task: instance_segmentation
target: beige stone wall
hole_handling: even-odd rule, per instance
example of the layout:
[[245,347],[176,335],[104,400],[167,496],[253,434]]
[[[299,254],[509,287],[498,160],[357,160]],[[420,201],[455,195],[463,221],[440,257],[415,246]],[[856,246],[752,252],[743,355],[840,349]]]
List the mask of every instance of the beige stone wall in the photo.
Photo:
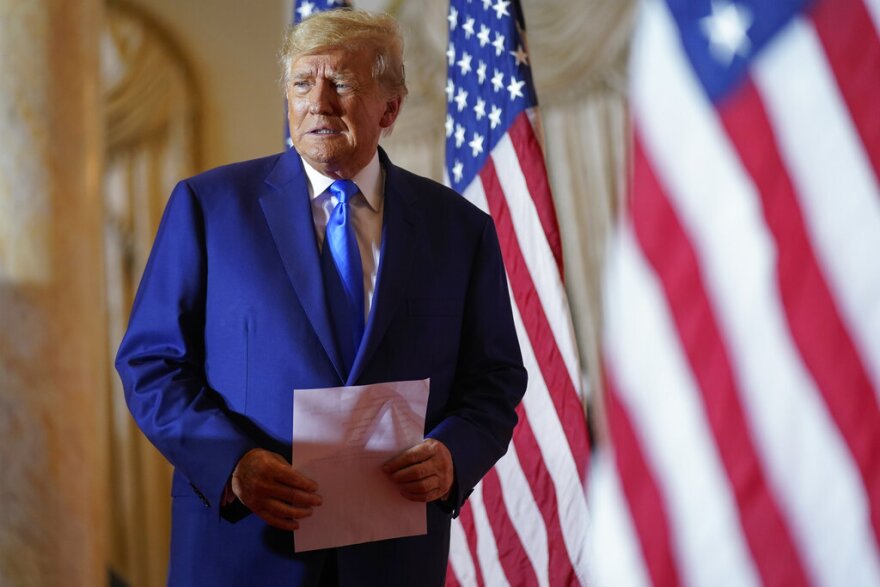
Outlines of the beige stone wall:
[[98,421],[107,382],[105,377],[102,277],[100,261],[100,186],[101,156],[98,87],[97,44],[101,6],[98,0],[0,0],[0,327],[0,566],[0,586],[97,585],[104,584],[103,441]]

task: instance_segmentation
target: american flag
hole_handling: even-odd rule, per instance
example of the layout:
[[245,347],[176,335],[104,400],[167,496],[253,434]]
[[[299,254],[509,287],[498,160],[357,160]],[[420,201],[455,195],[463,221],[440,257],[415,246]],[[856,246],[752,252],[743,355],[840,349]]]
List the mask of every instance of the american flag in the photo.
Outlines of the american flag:
[[588,436],[580,392],[581,373],[565,294],[560,237],[537,128],[537,110],[521,8],[517,0],[452,0],[448,14],[449,27],[446,135],[446,180],[465,197],[493,216],[499,235],[524,362],[529,373],[529,387],[518,411],[520,419],[508,452],[475,489],[452,528],[448,585],[571,585],[584,582],[588,516],[584,486],[588,455]]
[[880,586],[880,234],[880,3],[876,0],[757,1],[703,0],[645,0],[631,53],[633,136],[632,184],[609,260],[605,286],[606,403],[613,455],[594,469],[592,560],[596,585],[666,585],[727,586],[773,585]]
[[[333,9],[351,6],[349,0],[304,0],[298,1],[294,0],[293,4],[290,23],[295,24],[312,15],[321,12]],[[283,125],[284,143],[287,149],[292,149],[293,145],[287,120],[288,112],[288,106],[285,98],[284,109],[284,117],[285,121]]]
[[310,16],[317,13],[337,8],[346,7],[350,6],[349,0],[302,0],[294,3],[294,8],[292,17],[292,23],[297,23]]

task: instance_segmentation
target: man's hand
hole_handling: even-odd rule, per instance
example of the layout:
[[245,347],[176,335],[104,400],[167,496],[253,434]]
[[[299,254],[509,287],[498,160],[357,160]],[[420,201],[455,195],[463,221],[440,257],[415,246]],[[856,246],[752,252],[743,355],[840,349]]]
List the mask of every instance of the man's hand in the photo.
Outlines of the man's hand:
[[389,460],[383,466],[383,470],[398,485],[401,495],[412,501],[427,502],[439,499],[446,499],[453,483],[454,473],[451,454],[443,443],[434,439],[427,439]]
[[236,497],[255,514],[272,526],[285,530],[295,530],[299,528],[298,519],[310,516],[314,507],[321,505],[322,499],[316,492],[318,487],[315,482],[298,472],[281,455],[262,449],[252,449],[240,459],[232,475],[231,488]]

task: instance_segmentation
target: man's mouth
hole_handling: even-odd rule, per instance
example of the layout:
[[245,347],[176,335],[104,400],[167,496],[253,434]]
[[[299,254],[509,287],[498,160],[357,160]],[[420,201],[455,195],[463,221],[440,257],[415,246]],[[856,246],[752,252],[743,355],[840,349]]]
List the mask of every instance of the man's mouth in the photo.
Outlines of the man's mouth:
[[311,131],[310,130],[310,134],[323,135],[328,135],[339,134],[340,131],[335,130],[331,129],[316,129]]

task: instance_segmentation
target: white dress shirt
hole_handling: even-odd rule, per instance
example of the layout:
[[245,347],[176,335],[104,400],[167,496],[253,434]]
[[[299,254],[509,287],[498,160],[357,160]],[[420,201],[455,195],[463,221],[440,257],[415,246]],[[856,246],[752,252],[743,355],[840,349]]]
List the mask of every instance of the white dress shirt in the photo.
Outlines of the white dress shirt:
[[[350,199],[350,216],[357,240],[363,269],[365,321],[370,312],[380,258],[384,201],[384,171],[381,167],[377,151],[370,163],[351,178],[361,191]],[[334,180],[320,173],[303,160],[303,164],[308,180],[313,218],[319,249],[323,247],[324,236],[328,219],[339,200],[327,190]]]

